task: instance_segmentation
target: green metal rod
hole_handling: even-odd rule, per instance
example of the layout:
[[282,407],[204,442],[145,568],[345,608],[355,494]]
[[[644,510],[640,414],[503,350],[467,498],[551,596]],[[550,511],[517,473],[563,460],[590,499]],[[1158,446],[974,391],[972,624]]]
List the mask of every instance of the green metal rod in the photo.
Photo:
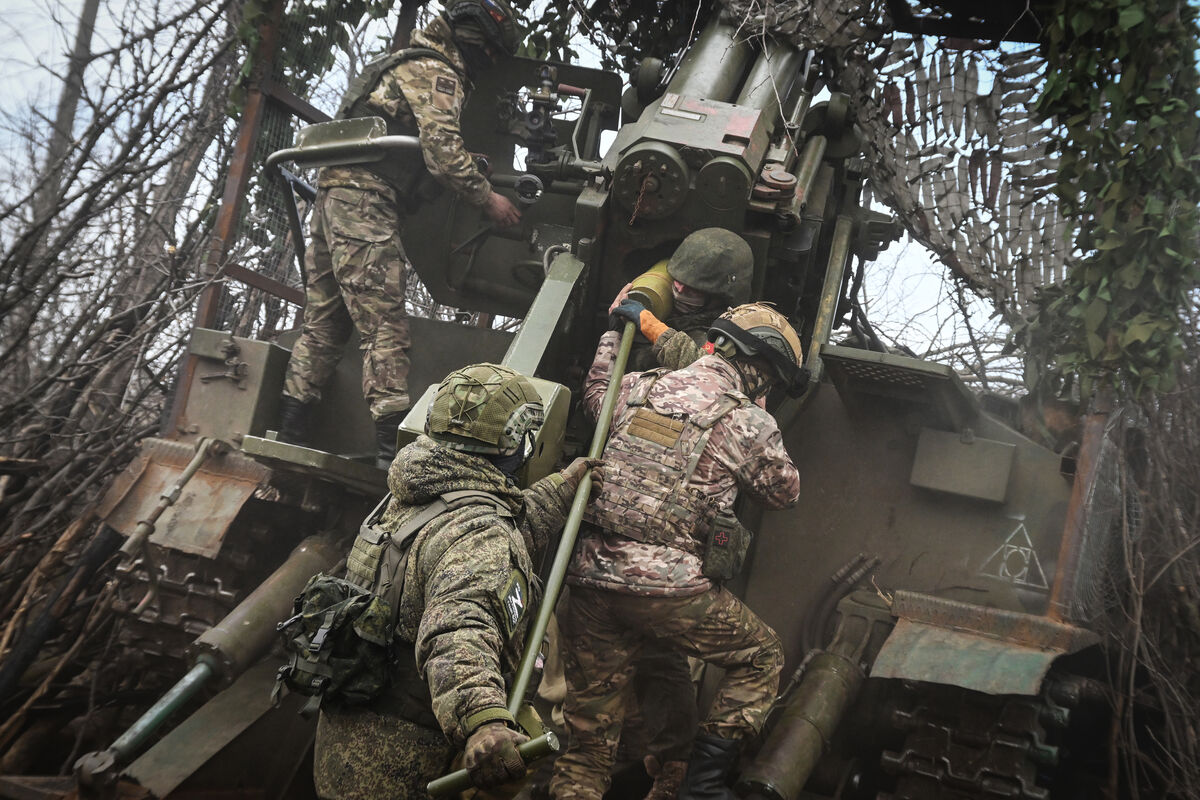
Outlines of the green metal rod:
[[[466,769],[461,769],[428,783],[426,789],[429,795],[436,798],[464,791],[472,787],[470,775]],[[556,735],[552,732],[548,732],[517,746],[517,751],[526,763],[543,757],[559,750],[560,746]]]
[[109,751],[114,753],[118,763],[122,763],[129,757],[137,753],[145,743],[169,717],[196,694],[216,672],[215,663],[208,657],[202,656],[191,670],[148,710],[110,746]]
[[[583,514],[589,498],[592,482],[590,473],[586,473],[577,488],[573,504],[567,518],[546,584],[543,600],[527,637],[521,661],[513,681],[509,695],[508,710],[515,718],[526,692],[549,620],[553,614],[575,544]],[[598,458],[604,449],[636,329],[635,324],[630,321],[625,323],[620,343],[588,453],[588,458]]]

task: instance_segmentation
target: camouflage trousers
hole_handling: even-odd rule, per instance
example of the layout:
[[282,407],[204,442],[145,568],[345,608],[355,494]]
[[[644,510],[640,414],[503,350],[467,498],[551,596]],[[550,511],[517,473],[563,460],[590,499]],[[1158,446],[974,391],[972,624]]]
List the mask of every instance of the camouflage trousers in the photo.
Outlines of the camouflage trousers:
[[430,781],[445,774],[456,751],[439,730],[422,726],[393,715],[379,714],[367,709],[322,711],[318,724],[314,752],[314,782],[318,796],[324,800],[377,800],[382,797],[397,800],[427,800],[426,784]]
[[410,406],[407,383],[410,337],[405,305],[406,264],[399,236],[399,213],[390,198],[375,191],[345,187],[319,189],[310,225],[310,241],[305,260],[307,286],[303,330],[289,361],[283,393],[305,403],[318,401],[340,358],[353,329],[357,329],[363,356],[363,392],[374,418],[405,410]]
[[636,662],[645,644],[655,641],[725,669],[707,719],[699,726],[702,732],[737,740],[759,732],[776,691],[783,662],[782,646],[775,633],[727,589],[716,587],[693,597],[645,597],[574,585],[565,609],[560,609],[567,693],[564,712],[569,738],[567,749],[556,762],[550,793],[557,800],[600,800],[610,784],[610,773],[630,697]]
[[696,689],[687,657],[683,652],[659,642],[646,642],[634,664],[633,687],[630,692],[631,704],[625,711],[617,756],[618,762],[641,761],[645,755],[653,755],[661,762],[686,760],[699,723]]

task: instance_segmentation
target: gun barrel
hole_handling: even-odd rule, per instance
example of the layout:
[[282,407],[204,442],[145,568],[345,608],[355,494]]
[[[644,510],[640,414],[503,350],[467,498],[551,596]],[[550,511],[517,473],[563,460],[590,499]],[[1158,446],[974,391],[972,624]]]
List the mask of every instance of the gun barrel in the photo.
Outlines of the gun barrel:
[[770,40],[755,60],[735,102],[738,106],[746,106],[764,111],[769,128],[772,132],[782,119],[784,103],[789,96],[804,60],[804,53],[787,43]]
[[668,92],[704,99],[731,102],[742,80],[753,51],[748,41],[737,39],[735,26],[721,24],[715,17],[689,49],[678,70],[668,85]]

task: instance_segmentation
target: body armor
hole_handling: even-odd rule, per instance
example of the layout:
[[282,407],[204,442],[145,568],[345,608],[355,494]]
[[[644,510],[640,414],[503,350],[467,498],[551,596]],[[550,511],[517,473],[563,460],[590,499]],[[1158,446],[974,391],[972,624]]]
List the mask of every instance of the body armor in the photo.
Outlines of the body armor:
[[701,556],[709,523],[720,511],[706,495],[687,486],[716,424],[724,415],[750,402],[743,396],[727,392],[700,412],[684,419],[658,413],[648,402],[650,391],[667,369],[646,372],[634,387],[605,447],[606,477],[602,491],[588,507],[585,519],[602,529],[639,542],[668,545]]

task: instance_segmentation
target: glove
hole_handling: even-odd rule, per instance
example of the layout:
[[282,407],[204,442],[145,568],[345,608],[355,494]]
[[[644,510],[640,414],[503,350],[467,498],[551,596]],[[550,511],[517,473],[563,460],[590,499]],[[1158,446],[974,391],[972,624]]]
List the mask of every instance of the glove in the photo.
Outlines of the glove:
[[631,321],[640,328],[641,324],[641,314],[648,312],[643,304],[633,299],[626,298],[622,300],[618,306],[611,311],[612,315],[619,319]]
[[467,740],[464,755],[464,764],[474,785],[479,788],[493,788],[509,781],[523,777],[526,772],[526,766],[516,746],[529,740],[527,736],[506,726],[503,722],[490,722],[475,730]]
[[669,328],[640,302],[626,298],[613,310],[610,319],[610,323],[614,329],[620,329],[626,320],[633,321],[638,327],[643,336],[652,344]]
[[577,487],[586,473],[591,472],[594,487],[601,482],[604,463],[602,459],[580,457],[575,459],[564,469],[560,473],[566,484],[573,489]]

